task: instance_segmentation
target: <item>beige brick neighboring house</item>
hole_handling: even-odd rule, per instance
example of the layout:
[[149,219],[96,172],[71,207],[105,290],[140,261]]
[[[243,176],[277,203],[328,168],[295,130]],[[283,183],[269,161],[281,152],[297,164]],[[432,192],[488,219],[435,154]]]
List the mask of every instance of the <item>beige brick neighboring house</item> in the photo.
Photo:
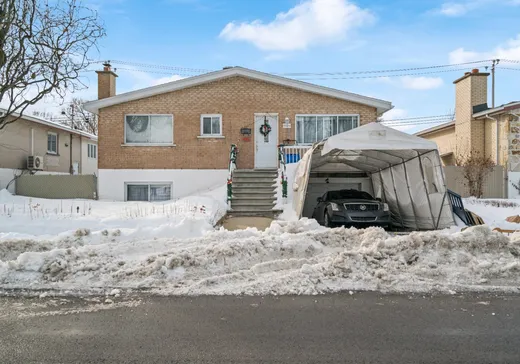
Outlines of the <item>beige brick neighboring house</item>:
[[444,165],[454,165],[457,158],[474,153],[482,154],[491,158],[496,164],[504,166],[510,171],[520,171],[520,102],[513,102],[494,108],[487,107],[487,97],[488,91],[487,86],[489,73],[481,73],[476,69],[454,81],[455,87],[455,120],[441,125],[418,132],[415,135],[434,141],[438,144]]
[[[72,165],[73,173],[82,174],[97,174],[97,136],[77,130],[72,130],[64,125],[36,117],[25,116],[7,125],[0,133],[0,189],[6,188],[9,183],[9,191],[15,193],[15,184],[10,182],[23,171],[29,171],[40,174],[69,174]],[[28,165],[29,156],[37,156],[42,158],[40,165]],[[72,161],[71,158],[71,135],[72,137]],[[6,112],[3,108],[0,112]]]
[[[137,186],[129,197],[128,186],[144,185],[143,190],[155,188],[162,191],[160,196],[151,199],[176,198],[226,182],[231,144],[236,144],[239,149],[237,164],[238,169],[276,168],[278,163],[277,146],[281,144],[309,145],[328,136],[374,121],[393,106],[389,102],[238,67],[233,67],[210,73],[115,96],[115,75],[107,65],[103,71],[98,71],[98,94],[100,99],[86,104],[86,109],[99,115],[99,198],[122,200],[140,198]],[[260,135],[260,129],[265,122],[271,126],[271,132],[266,136]]]

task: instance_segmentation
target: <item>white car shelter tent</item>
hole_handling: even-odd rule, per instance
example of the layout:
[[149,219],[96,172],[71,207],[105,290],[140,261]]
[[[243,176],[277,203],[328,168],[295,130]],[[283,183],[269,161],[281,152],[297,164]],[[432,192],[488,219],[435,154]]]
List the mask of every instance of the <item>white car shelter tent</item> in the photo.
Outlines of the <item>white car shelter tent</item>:
[[387,127],[379,123],[374,122],[331,137],[315,145],[304,155],[297,169],[293,186],[293,202],[296,213],[301,217],[306,197],[310,174],[315,170],[329,169],[346,173],[365,172],[372,186],[374,197],[379,198],[388,204],[391,212],[393,225],[409,230],[427,230],[447,228],[455,224],[445,184],[444,174],[436,143]]

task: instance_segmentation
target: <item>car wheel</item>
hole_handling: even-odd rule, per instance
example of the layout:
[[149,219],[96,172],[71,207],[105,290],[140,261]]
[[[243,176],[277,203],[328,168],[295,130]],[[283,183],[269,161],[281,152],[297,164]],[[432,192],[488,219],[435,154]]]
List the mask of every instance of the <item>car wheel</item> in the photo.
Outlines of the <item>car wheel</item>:
[[324,215],[324,226],[327,227],[331,227],[330,219],[328,214],[327,211]]

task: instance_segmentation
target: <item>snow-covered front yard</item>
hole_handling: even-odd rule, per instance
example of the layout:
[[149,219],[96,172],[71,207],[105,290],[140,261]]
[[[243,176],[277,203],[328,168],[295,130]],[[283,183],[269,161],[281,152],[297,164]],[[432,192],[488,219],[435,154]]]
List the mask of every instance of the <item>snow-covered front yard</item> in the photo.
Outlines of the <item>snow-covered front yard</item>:
[[389,292],[413,292],[473,290],[516,291],[520,277],[520,234],[508,236],[492,231],[486,226],[470,228],[461,233],[452,230],[415,233],[397,237],[377,228],[362,229],[325,229],[312,220],[276,221],[265,231],[250,229],[235,231],[213,228],[214,223],[225,213],[225,187],[203,196],[191,197],[167,204],[28,199],[0,191],[0,290],[14,288],[33,290],[47,289],[64,294],[77,294],[107,292],[130,289],[145,289],[162,294],[185,295],[212,294],[315,294],[345,290],[379,290]]

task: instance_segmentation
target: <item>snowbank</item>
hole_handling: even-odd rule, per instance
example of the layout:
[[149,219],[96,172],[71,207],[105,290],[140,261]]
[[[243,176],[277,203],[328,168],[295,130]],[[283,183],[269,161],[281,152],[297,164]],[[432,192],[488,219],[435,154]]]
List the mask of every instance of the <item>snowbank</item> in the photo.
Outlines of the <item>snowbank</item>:
[[483,219],[485,223],[493,228],[498,227],[503,229],[520,230],[520,224],[512,223],[506,221],[507,217],[518,215],[520,214],[520,199],[478,199],[473,197],[464,199],[464,206],[466,209],[475,213]]
[[83,236],[85,241],[92,243],[104,242],[108,239],[122,241],[168,237],[184,238],[200,236],[213,229],[214,224],[226,213],[225,185],[199,196],[190,196],[174,202],[117,202],[82,200],[60,200],[38,199],[12,195],[4,189],[0,191],[0,241],[13,239],[54,240],[72,239],[76,236]]
[[139,241],[112,241],[112,232],[99,244],[89,244],[87,236],[70,236],[57,240],[27,240],[15,242],[3,239],[0,243],[0,288],[52,289],[58,291],[104,290],[109,293],[114,289],[148,289],[158,293],[171,295],[230,294],[262,295],[267,294],[317,294],[349,290],[379,290],[389,292],[417,292],[463,290],[516,291],[520,274],[520,233],[509,237],[492,231],[486,226],[474,227],[458,233],[443,231],[414,233],[404,236],[393,236],[378,228],[362,230],[338,228],[329,230],[320,226],[313,220],[303,219],[299,221],[275,221],[264,233],[254,229],[235,231],[218,230],[196,238],[177,238],[173,237]]

